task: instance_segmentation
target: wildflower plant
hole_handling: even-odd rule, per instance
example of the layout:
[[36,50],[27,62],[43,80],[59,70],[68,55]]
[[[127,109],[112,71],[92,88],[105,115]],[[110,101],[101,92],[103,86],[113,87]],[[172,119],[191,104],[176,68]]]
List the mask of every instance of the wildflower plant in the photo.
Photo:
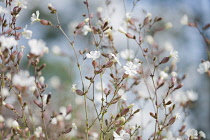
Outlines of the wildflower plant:
[[[62,26],[62,21],[59,20],[59,12],[53,4],[48,4],[49,15],[56,19],[56,23],[49,21],[46,16],[41,19],[39,10],[31,14],[31,23],[47,26],[60,31],[69,43],[69,50],[73,51],[74,55],[75,64],[71,64],[77,67],[79,80],[70,86],[69,94],[76,95],[74,99],[74,103],[68,102],[69,105],[57,107],[59,110],[54,110],[51,104],[51,99],[54,94],[47,91],[47,85],[42,71],[47,65],[41,61],[42,57],[50,50],[42,39],[34,39],[32,35],[32,31],[27,29],[27,24],[23,28],[19,27],[17,23],[19,14],[22,10],[27,8],[27,1],[23,0],[7,0],[2,2],[6,7],[0,6],[0,23],[1,27],[0,42],[1,73],[0,74],[1,83],[0,92],[0,128],[3,133],[0,134],[0,139],[44,139],[48,140],[53,139],[97,139],[104,140],[108,139],[121,140],[139,140],[143,139],[160,140],[174,139],[179,140],[185,139],[189,140],[206,138],[206,134],[202,131],[198,131],[187,126],[186,119],[188,116],[188,107],[194,103],[198,98],[197,94],[191,90],[183,91],[182,88],[186,76],[178,73],[176,64],[171,62],[177,60],[179,56],[175,47],[169,51],[161,47],[158,43],[154,35],[169,29],[173,27],[172,23],[167,22],[159,26],[155,26],[164,20],[162,17],[154,17],[148,12],[143,20],[138,19],[132,16],[132,10],[124,15],[122,23],[125,26],[115,28],[104,14],[102,8],[95,13],[92,13],[93,10],[89,0],[86,0],[82,3],[87,12],[83,15],[84,19],[79,22],[72,32],[73,36],[68,36]],[[75,42],[79,41],[81,36],[90,38],[90,48],[78,49]],[[198,73],[209,73],[210,61],[204,61],[199,66]],[[58,89],[62,86],[58,77],[55,76],[51,78],[51,84],[53,88]],[[127,43],[120,49],[115,41],[120,34]],[[61,56],[68,55],[57,46],[54,46],[52,50],[54,54]],[[23,56],[27,56],[27,66],[23,68],[20,65]],[[28,46],[21,46],[20,37],[28,39]],[[181,21],[181,24],[188,25],[188,19],[185,15]],[[133,10],[139,1],[140,0],[134,0]],[[24,49],[26,47],[30,49],[28,55]],[[194,26],[200,31],[196,24],[190,25]],[[33,72],[29,71],[29,68],[33,68]],[[7,14],[13,18],[7,18]],[[16,99],[11,102],[11,98]],[[129,42],[133,43],[132,47]]]

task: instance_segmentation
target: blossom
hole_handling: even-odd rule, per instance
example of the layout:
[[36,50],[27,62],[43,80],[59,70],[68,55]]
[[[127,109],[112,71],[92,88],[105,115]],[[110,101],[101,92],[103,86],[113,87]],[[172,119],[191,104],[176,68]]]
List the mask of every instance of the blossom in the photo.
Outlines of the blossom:
[[34,134],[36,137],[37,138],[39,138],[41,135],[41,133],[44,137],[44,134],[42,132],[42,127],[38,126],[35,131]]
[[0,36],[1,47],[1,51],[4,51],[6,48],[9,49],[14,46],[15,46],[19,43],[15,40],[15,38],[11,36],[11,37]]
[[126,66],[123,66],[124,70],[125,68],[125,73],[129,75],[133,75],[137,74],[138,67],[132,62],[131,61],[127,61]]
[[59,107],[61,108],[59,109],[62,116],[65,120],[70,120],[71,116],[71,114],[67,114],[67,110],[66,107],[62,106],[63,107]]
[[18,72],[18,73],[13,76],[12,81],[14,85],[22,87],[28,87],[33,86],[35,78],[33,76],[29,76],[29,72],[28,71],[24,71],[22,70]]
[[31,49],[30,53],[35,55],[38,56],[43,55],[43,54],[48,52],[48,48],[45,46],[45,42],[43,40],[39,40],[33,39],[28,41],[28,45],[29,45]]
[[122,130],[121,129],[120,134],[119,136],[116,132],[113,132],[114,140],[129,140],[130,139],[130,135],[129,134],[124,131],[126,130]]
[[53,46],[52,48],[52,52],[56,55],[60,55],[62,52],[59,46]]
[[119,27],[118,31],[121,33],[127,34],[127,32],[121,27]]
[[197,130],[193,129],[188,129],[186,133],[185,133],[189,138],[194,139],[198,139],[198,134]]
[[100,57],[101,54],[100,51],[91,51],[91,52],[86,54],[86,57],[89,58],[93,59],[94,60]]
[[178,59],[178,51],[176,51],[172,49],[170,52],[170,57],[173,57],[174,59]]
[[72,123],[72,128],[77,129],[77,127],[75,123]]
[[161,70],[160,74],[159,74],[161,79],[165,79],[169,76],[168,75],[166,72],[162,71]]
[[196,70],[201,74],[202,74],[208,71],[210,67],[210,62],[208,61],[206,61],[204,62],[200,64],[199,63],[199,68]]
[[1,6],[0,7],[0,15],[3,14],[7,13],[8,12],[7,9],[6,9]]
[[133,61],[134,65],[138,66],[137,67],[137,71],[141,71],[140,70],[141,63],[139,59],[136,58],[135,57]]
[[71,91],[75,92],[76,90],[76,84],[73,84],[71,90]]
[[0,123],[4,122],[5,120],[3,116],[1,114],[0,116]]
[[176,113],[175,116],[176,119],[180,120],[181,118],[181,114],[180,113]]
[[171,72],[171,76],[174,77],[178,76],[177,75],[177,73],[175,72]]
[[31,19],[31,23],[33,23],[37,21],[41,21],[39,18],[40,13],[37,9],[36,13],[37,14],[33,13]]
[[173,24],[171,22],[167,22],[165,25],[165,29],[169,29],[173,27]]
[[180,23],[183,25],[188,25],[188,17],[189,16],[185,15],[180,19]]
[[133,50],[129,49],[126,49],[120,52],[120,54],[121,58],[126,59],[133,59],[135,55],[135,52]]
[[155,41],[154,42],[154,38],[150,35],[147,35],[146,38],[147,43],[150,43],[148,44],[153,45]]
[[199,136],[205,139],[206,138],[206,134],[202,131],[199,131]]
[[126,13],[126,21],[128,21],[132,18],[131,17],[130,13]]
[[50,82],[51,86],[55,89],[59,88],[61,84],[61,81],[59,77],[58,76],[54,76],[50,78]]
[[2,88],[1,92],[1,96],[6,97],[10,95],[10,93],[8,89],[6,88]]
[[152,15],[151,13],[147,13],[146,16],[146,17],[150,19]]
[[32,31],[31,30],[27,30],[27,26],[26,24],[25,28],[24,28],[22,33],[23,37],[27,38],[25,39],[30,39],[32,36]]
[[118,91],[118,95],[122,97],[120,98],[125,101],[127,100],[126,94],[124,90],[123,89],[119,89]]
[[198,96],[197,93],[193,92],[195,91],[189,90],[187,92],[186,90],[186,95],[187,95],[189,100],[191,101],[195,101],[198,100]]
[[88,33],[89,32],[93,31],[92,30],[88,25],[84,25],[83,30],[82,28],[82,33],[85,37]]
[[121,67],[121,64],[119,60],[119,58],[118,58],[112,53],[109,54],[114,58],[114,62],[117,62]]
[[19,123],[15,120],[14,120],[11,125],[11,127],[15,129],[19,129]]
[[22,8],[26,9],[28,7],[26,6],[27,2],[26,0],[14,0],[13,3],[15,5]]

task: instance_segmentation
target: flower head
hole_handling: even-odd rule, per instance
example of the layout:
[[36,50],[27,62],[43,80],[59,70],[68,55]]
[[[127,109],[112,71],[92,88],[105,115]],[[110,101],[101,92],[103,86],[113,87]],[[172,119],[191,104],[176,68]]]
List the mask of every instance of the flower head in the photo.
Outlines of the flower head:
[[136,66],[133,62],[129,61],[127,61],[126,66],[123,66],[124,70],[125,68],[125,73],[131,76],[137,74],[138,66]]
[[169,76],[168,75],[166,72],[162,71],[161,70],[160,74],[159,74],[161,79],[165,79]]
[[185,133],[189,138],[194,139],[198,139],[198,134],[197,130],[193,129],[188,129],[186,133]]
[[82,33],[85,37],[88,33],[89,32],[93,31],[92,30],[88,25],[84,25],[83,30],[82,28]]
[[7,48],[7,49],[11,49],[10,48],[17,45],[18,43],[15,39],[15,38],[11,36],[11,37],[0,36],[1,48],[0,46],[1,49],[0,50],[3,51]]
[[22,33],[23,37],[27,38],[25,39],[30,39],[32,36],[32,31],[31,30],[27,30],[27,26],[26,24],[25,28],[24,28]]
[[172,50],[170,52],[170,57],[173,57],[174,59],[178,59],[178,51]]
[[169,29],[173,27],[173,24],[171,22],[167,22],[165,25],[165,29]]
[[39,21],[37,22],[41,21],[39,18],[40,13],[38,12],[40,11],[36,11],[36,15],[34,12],[32,15],[31,19],[31,23],[33,23],[37,21]]
[[3,14],[7,13],[8,12],[7,9],[6,9],[1,6],[0,7],[0,15]]
[[119,136],[116,132],[113,132],[114,140],[129,140],[130,139],[130,135],[129,134],[124,131],[126,130],[122,130],[121,129],[120,134]]
[[119,27],[118,31],[121,33],[126,34],[128,33],[121,27]]
[[112,53],[109,54],[113,57],[114,61],[115,62],[117,62],[121,67],[121,64],[118,57],[117,57]]
[[26,0],[14,0],[13,3],[15,5],[22,8],[26,9],[28,7],[26,6],[27,2]]
[[41,40],[31,39],[33,40],[29,40],[28,43],[31,49],[30,53],[36,55],[36,56],[40,56],[44,54],[44,53],[48,53],[48,49],[45,45],[45,42],[42,40]]
[[89,58],[93,59],[94,60],[100,57],[101,54],[100,51],[91,51],[91,52],[86,54],[86,57]]
[[188,17],[189,16],[185,15],[180,19],[180,23],[183,25],[188,25]]
[[204,62],[200,64],[199,63],[199,68],[196,70],[201,74],[202,74],[208,71],[210,67],[210,62],[208,61],[206,61]]
[[202,131],[199,131],[199,136],[205,139],[206,138],[206,134]]
[[120,52],[120,54],[121,58],[126,59],[133,59],[135,55],[135,52],[133,50],[129,49],[130,50],[126,49]]

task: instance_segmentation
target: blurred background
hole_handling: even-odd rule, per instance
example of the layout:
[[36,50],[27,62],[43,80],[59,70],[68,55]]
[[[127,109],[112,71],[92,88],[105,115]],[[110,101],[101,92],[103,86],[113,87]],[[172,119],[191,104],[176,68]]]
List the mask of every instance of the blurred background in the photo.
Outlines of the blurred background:
[[[162,17],[165,22],[171,22],[174,26],[169,30],[159,33],[158,36],[154,36],[155,40],[160,46],[167,47],[173,46],[173,48],[179,52],[179,59],[177,62],[178,66],[177,68],[179,74],[187,74],[183,89],[186,90],[192,90],[197,93],[199,98],[191,108],[191,116],[187,123],[193,128],[204,131],[209,139],[210,135],[210,78],[205,74],[200,75],[197,71],[198,67],[202,60],[208,60],[206,49],[206,45],[202,37],[196,28],[182,25],[180,21],[183,16],[187,14],[189,22],[196,22],[201,30],[206,24],[210,23],[210,1],[206,0],[195,0],[191,1],[187,0],[142,0],[137,3],[130,16],[143,20],[145,17],[145,13],[151,13],[153,17]],[[82,101],[74,95],[70,95],[71,86],[75,83],[80,84],[77,73],[77,69],[74,58],[73,52],[67,41],[58,29],[46,26],[43,26],[38,23],[31,24],[30,18],[32,13],[39,9],[40,13],[40,18],[48,20],[55,24],[57,23],[55,16],[49,13],[47,6],[49,2],[56,8],[63,28],[69,36],[72,36],[74,29],[79,22],[83,21],[84,17],[82,15],[87,13],[87,10],[82,0],[29,0],[27,10],[23,9],[18,22],[20,26],[28,25],[28,29],[33,31],[33,35],[32,38],[44,40],[49,48],[50,52],[41,60],[48,65],[43,72],[44,75],[49,86],[48,90],[54,95],[53,99],[57,106],[68,105],[71,101],[71,104],[78,104]],[[133,6],[133,0],[124,0],[126,4],[124,8],[123,0],[89,0],[91,13],[96,13],[98,7],[103,7],[104,14],[111,19],[111,25],[116,29],[118,29],[126,13],[131,11]],[[87,48],[91,51],[90,40],[90,35],[84,36],[78,36],[75,46],[77,50]],[[116,40],[116,46],[119,46],[119,50],[123,50],[123,42],[120,38]],[[29,51],[26,39],[21,39],[22,43],[26,48],[25,53]],[[205,36],[210,39],[210,29],[204,32]],[[59,50],[59,47],[63,56],[55,55]],[[105,5],[110,2],[110,7]],[[25,68],[24,63],[22,63],[22,67]],[[25,59],[25,65],[27,62],[26,57]]]

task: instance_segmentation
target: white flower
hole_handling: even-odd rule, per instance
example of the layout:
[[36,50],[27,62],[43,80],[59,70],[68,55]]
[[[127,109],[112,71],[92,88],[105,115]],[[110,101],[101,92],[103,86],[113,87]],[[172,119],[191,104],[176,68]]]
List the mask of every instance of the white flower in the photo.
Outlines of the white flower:
[[23,70],[20,71],[16,74],[13,76],[12,81],[14,85],[24,87],[28,87],[33,86],[35,78],[33,76],[29,76],[29,72],[27,71],[21,71]]
[[188,129],[186,133],[185,133],[189,138],[194,139],[198,139],[198,134],[197,130],[193,129]]
[[4,122],[5,120],[3,116],[1,114],[0,116],[0,123]]
[[26,0],[14,0],[13,3],[15,5],[22,8],[26,9],[28,7],[26,6],[27,2]]
[[118,91],[118,95],[120,95],[122,100],[126,101],[127,99],[125,91],[123,89],[119,89]]
[[98,7],[97,10],[97,12],[101,13],[103,10],[103,8],[102,7]]
[[1,6],[0,7],[0,15],[3,14],[7,13],[8,12],[7,9],[6,9]]
[[83,35],[86,36],[88,33],[89,32],[93,31],[92,30],[88,25],[84,25],[83,29],[82,30]]
[[75,123],[72,123],[72,128],[77,129],[77,127]]
[[199,68],[196,70],[201,74],[202,74],[208,71],[210,67],[210,62],[208,61],[206,61],[204,62],[200,64],[199,63]]
[[36,15],[34,12],[32,15],[31,19],[31,23],[33,23],[37,21],[40,21],[39,16],[40,15],[39,11],[36,11]]
[[12,37],[8,37],[0,36],[1,47],[1,51],[4,51],[6,48],[9,49],[12,47],[17,45],[18,43],[15,39],[15,38],[11,36]]
[[164,45],[165,50],[169,51],[173,49],[173,45],[169,42],[165,42]]
[[25,39],[30,39],[32,36],[32,31],[31,30],[27,30],[27,26],[26,24],[25,28],[24,28],[22,33],[23,37],[27,38]]
[[126,49],[120,52],[120,54],[121,58],[126,59],[133,59],[135,55],[135,52],[133,50],[129,49],[130,50]]
[[176,119],[180,120],[181,118],[181,114],[180,113],[176,113],[175,116]]
[[120,33],[127,34],[125,30],[121,27],[120,26],[118,30]]
[[62,52],[59,46],[53,46],[52,48],[52,52],[56,55],[60,55]]
[[137,71],[141,71],[140,70],[141,63],[139,59],[136,58],[135,57],[133,61],[134,65],[138,66],[137,67]]
[[124,131],[126,130],[122,130],[121,129],[120,134],[119,136],[116,132],[113,132],[114,140],[129,140],[130,139],[130,135],[129,134]]
[[51,86],[55,89],[59,88],[61,84],[60,78],[58,76],[54,76],[50,78],[50,82]]
[[85,21],[86,23],[90,21],[89,20],[91,19],[88,18],[84,19],[84,23]]
[[6,88],[2,88],[1,92],[1,96],[6,97],[8,97],[10,94],[9,90]]
[[165,25],[165,29],[169,29],[173,27],[173,24],[171,22],[167,22]]
[[206,134],[202,131],[199,131],[199,136],[205,139],[206,138]]
[[128,61],[127,60],[126,66],[123,66],[124,70],[125,68],[125,73],[131,76],[137,74],[138,67],[134,64],[132,63],[134,62]]
[[39,82],[42,84],[44,84],[45,79],[42,75],[39,79]]
[[119,60],[119,58],[118,58],[112,53],[109,54],[114,58],[114,62],[117,62],[121,67],[121,64]]
[[37,56],[39,56],[43,55],[43,54],[48,52],[48,48],[45,46],[45,42],[43,40],[39,40],[33,39],[28,41],[28,45],[29,45],[31,49],[30,53],[33,54]]
[[170,52],[170,57],[173,57],[174,59],[178,59],[178,51],[172,50]]
[[[38,126],[35,131],[34,134],[36,137],[37,138],[39,138],[42,133],[42,127]],[[43,133],[43,135],[44,135],[44,134]]]
[[60,107],[60,112],[64,119],[66,120],[70,120],[71,116],[71,114],[67,114],[67,110],[66,107],[62,107],[64,106]]
[[87,58],[90,58],[94,60],[100,57],[101,54],[100,51],[91,51],[91,52],[86,54]]
[[151,35],[147,35],[146,38],[146,42],[150,44],[151,45],[153,45],[155,43],[154,39]]
[[12,126],[11,127],[15,129],[19,129],[19,124],[15,119],[12,123]]
[[152,15],[151,13],[147,13],[146,16],[146,17],[150,19]]
[[174,77],[178,76],[177,75],[177,73],[175,72],[171,72],[171,76]]
[[187,90],[189,91],[186,91],[186,95],[187,95],[189,100],[191,101],[195,101],[198,100],[198,94],[191,90],[192,91]]
[[71,90],[73,92],[77,91],[76,90],[76,84],[73,84]]
[[168,75],[166,72],[162,71],[161,70],[160,74],[159,74],[161,79],[165,79],[169,76]]
[[126,13],[126,21],[128,21],[132,18],[131,17],[130,13]]
[[180,19],[180,23],[183,25],[188,25],[188,17],[189,16],[185,15]]

